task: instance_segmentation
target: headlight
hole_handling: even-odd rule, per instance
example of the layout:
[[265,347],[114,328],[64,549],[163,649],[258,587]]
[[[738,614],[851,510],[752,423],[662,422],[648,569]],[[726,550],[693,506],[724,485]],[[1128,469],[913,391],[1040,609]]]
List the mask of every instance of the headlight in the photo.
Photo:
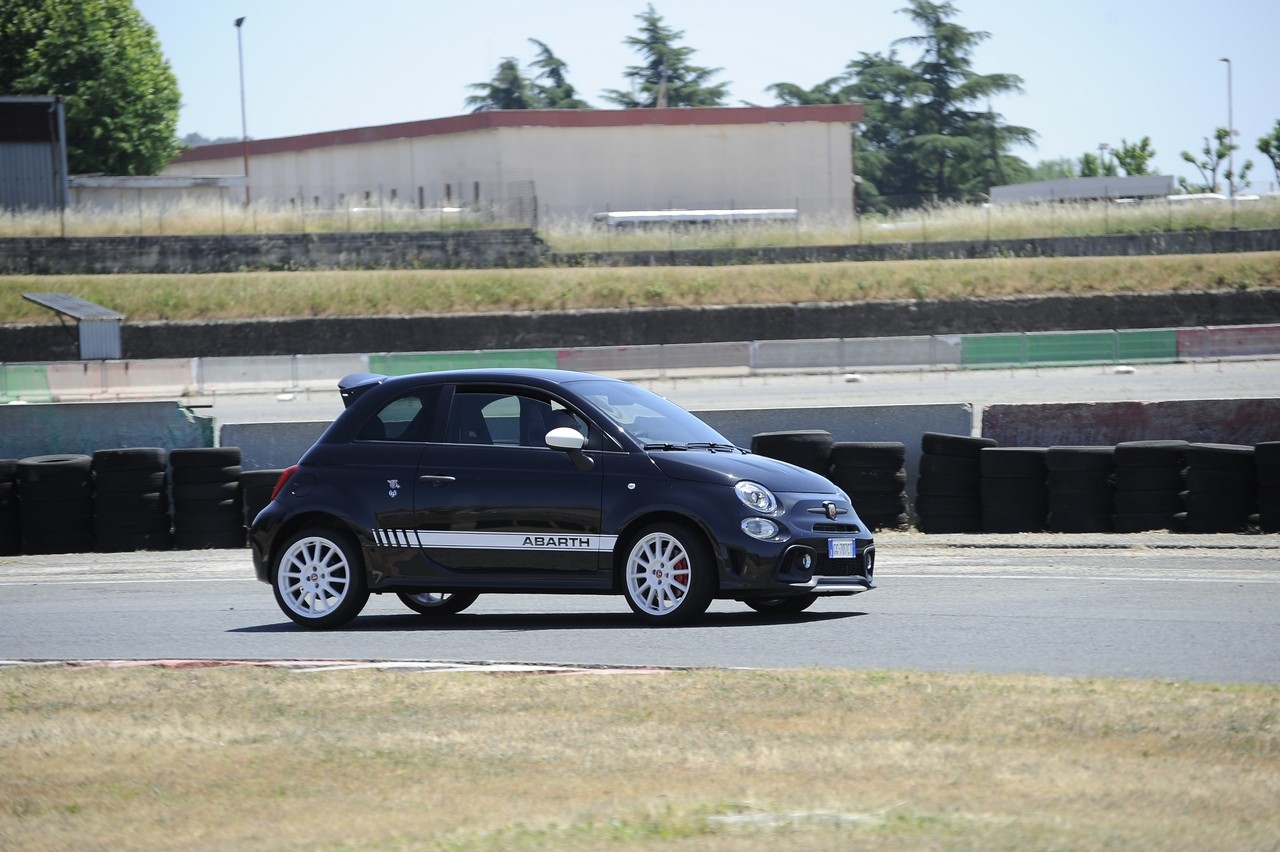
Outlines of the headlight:
[[749,508],[762,513],[771,513],[777,510],[777,502],[773,494],[763,486],[757,483],[743,480],[735,484],[735,491],[740,500]]
[[766,518],[753,517],[745,519],[741,522],[741,529],[748,535],[754,538],[764,540],[773,538],[780,532],[777,524]]

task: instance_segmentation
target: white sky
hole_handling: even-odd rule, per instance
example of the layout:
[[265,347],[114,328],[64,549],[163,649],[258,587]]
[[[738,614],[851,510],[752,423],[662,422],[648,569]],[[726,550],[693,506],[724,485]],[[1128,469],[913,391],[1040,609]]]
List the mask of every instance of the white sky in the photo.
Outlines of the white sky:
[[[242,30],[248,135],[257,139],[465,114],[469,83],[489,81],[504,56],[528,65],[536,53],[528,38],[543,40],[568,66],[568,80],[593,107],[610,108],[601,91],[626,88],[624,69],[641,61],[622,41],[637,32],[647,0],[363,0],[135,0],[135,6],[156,29],[163,49],[178,78],[183,103],[177,132],[238,138],[242,131],[235,17],[246,16]],[[1231,106],[1238,135],[1237,168],[1251,158],[1253,191],[1275,191],[1276,171],[1255,146],[1280,120],[1280,2],[1273,0],[953,0],[960,26],[992,35],[973,52],[975,72],[1016,74],[1024,79],[1024,94],[998,98],[992,106],[1010,123],[1029,127],[1039,134],[1037,146],[1013,151],[1032,165],[1150,136],[1158,172],[1197,178],[1179,152],[1199,153],[1204,138],[1228,122],[1228,66],[1218,59],[1231,58]],[[685,34],[681,45],[696,49],[692,63],[724,69],[714,82],[730,82],[728,105],[777,103],[764,87],[782,81],[808,88],[841,72],[859,53],[888,52],[896,39],[921,33],[900,10],[907,0],[653,0],[666,25]],[[920,54],[904,44],[898,55],[909,64]]]

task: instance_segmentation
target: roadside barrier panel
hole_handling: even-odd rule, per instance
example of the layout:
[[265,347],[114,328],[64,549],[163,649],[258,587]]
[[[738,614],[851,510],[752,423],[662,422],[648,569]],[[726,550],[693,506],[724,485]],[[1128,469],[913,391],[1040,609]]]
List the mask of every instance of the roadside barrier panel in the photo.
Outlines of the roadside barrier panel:
[[0,400],[7,402],[16,400],[35,401],[45,401],[51,399],[47,373],[47,366],[43,364],[0,364]]
[[174,401],[114,401],[110,402],[77,402],[0,406],[0,459],[63,453],[91,454],[100,449],[114,447],[156,447],[166,449],[213,446],[215,421],[210,417],[198,414]]
[[1280,326],[1273,325],[1241,326],[1190,328],[1178,329],[1176,333],[1178,358],[1195,359],[1270,356],[1280,355]]
[[327,387],[336,388],[338,381],[344,376],[361,372],[369,372],[368,356],[362,355],[340,354],[342,355],[300,355],[294,357],[294,382],[297,387]]
[[239,446],[242,454],[242,465],[245,470],[284,468],[296,463],[304,452],[315,442],[329,425],[331,421],[297,421],[293,422],[237,424],[222,425],[219,429],[219,446]]
[[570,348],[558,350],[556,354],[556,366],[561,369],[603,373],[624,374],[632,373],[664,375],[669,372],[708,369],[718,373],[738,368],[745,374],[750,365],[751,344],[746,342],[715,342],[686,344],[661,344],[634,346]]
[[281,390],[295,386],[293,362],[295,356],[277,356],[229,357],[203,357],[197,363],[198,385],[201,392],[224,391],[233,389],[258,390],[276,389]]
[[413,373],[457,369],[494,367],[555,368],[557,364],[555,350],[475,350],[450,352],[390,353],[372,354],[368,356],[368,368],[370,372],[388,375],[403,375]]
[[1258,399],[1185,400],[1153,402],[1060,403],[986,406],[981,413],[981,434],[994,439],[1002,446],[1114,445],[1124,442],[1173,439],[1197,442],[1252,444],[1276,439],[1280,421],[1280,398]]
[[48,365],[48,379],[51,396],[56,400],[64,400],[156,396],[168,396],[179,397],[191,391],[195,384],[195,368],[191,359],[142,359],[138,360],[126,360],[55,362]]
[[965,335],[961,337],[964,366],[980,366],[1082,364],[1133,362],[1172,362],[1178,359],[1177,335],[1174,330],[1106,330],[1098,331]]

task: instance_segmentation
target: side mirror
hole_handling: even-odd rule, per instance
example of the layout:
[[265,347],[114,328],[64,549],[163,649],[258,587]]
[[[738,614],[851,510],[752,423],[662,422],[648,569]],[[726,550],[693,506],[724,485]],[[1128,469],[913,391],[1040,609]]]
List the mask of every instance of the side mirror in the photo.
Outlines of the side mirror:
[[569,427],[557,427],[547,433],[545,440],[548,447],[568,451],[580,451],[585,445],[585,437],[576,429]]
[[569,456],[575,468],[583,472],[591,470],[594,465],[593,460],[582,452],[586,439],[579,430],[569,427],[557,427],[547,433],[545,440],[548,447],[565,451]]

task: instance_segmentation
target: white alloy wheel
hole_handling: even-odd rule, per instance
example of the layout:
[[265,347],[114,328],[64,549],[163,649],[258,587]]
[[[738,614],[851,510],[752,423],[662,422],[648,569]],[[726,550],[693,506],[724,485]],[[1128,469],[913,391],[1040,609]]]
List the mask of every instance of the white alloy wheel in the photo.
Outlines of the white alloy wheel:
[[702,614],[710,603],[712,591],[712,561],[709,551],[701,537],[673,524],[658,524],[643,531],[631,546],[624,569],[625,592],[629,604],[635,613],[648,620],[667,624],[686,623]]
[[368,597],[363,571],[355,550],[344,535],[331,530],[307,530],[293,537],[282,551],[277,561],[274,589],[278,603],[285,614],[301,625],[314,628],[334,627],[351,620],[361,611]]

